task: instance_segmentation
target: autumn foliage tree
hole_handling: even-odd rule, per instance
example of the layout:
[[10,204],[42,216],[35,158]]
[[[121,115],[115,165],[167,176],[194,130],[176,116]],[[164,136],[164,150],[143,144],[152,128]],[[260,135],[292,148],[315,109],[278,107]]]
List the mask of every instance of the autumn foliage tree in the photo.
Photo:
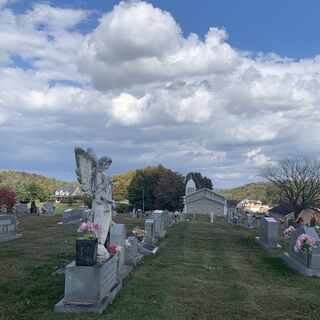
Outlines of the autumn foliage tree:
[[15,193],[8,187],[0,187],[0,205],[6,205],[9,212],[10,211],[11,211],[15,203],[16,197]]
[[136,170],[127,170],[129,171],[119,174],[113,175],[112,180],[112,190],[113,200],[117,201],[121,201],[129,199],[128,198],[128,187],[130,184],[133,178],[136,174]]

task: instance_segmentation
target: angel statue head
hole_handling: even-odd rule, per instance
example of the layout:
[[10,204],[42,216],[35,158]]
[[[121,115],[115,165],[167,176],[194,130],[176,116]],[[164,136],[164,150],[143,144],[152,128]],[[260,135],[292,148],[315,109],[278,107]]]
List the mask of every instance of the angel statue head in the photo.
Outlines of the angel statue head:
[[101,157],[98,161],[98,165],[97,168],[99,171],[103,171],[107,170],[110,166],[112,162],[112,161],[109,157],[105,156]]
[[92,200],[92,206],[90,218],[93,222],[99,225],[98,238],[98,245],[97,258],[98,262],[103,262],[110,256],[109,253],[105,247],[105,243],[111,222],[112,216],[112,202],[111,179],[105,175],[104,171],[108,169],[112,162],[110,158],[106,156],[98,158],[94,151],[90,148],[85,151],[84,149],[76,147],[75,150],[75,155],[77,167],[76,171],[77,177],[82,189]]

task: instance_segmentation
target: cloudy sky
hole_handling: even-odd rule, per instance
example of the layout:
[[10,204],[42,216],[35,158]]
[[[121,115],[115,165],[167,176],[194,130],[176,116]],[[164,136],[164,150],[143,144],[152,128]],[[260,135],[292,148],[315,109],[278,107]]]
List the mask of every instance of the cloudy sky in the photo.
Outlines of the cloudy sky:
[[213,180],[214,186],[219,188],[236,186],[256,180],[259,168],[284,158],[305,156],[319,159],[320,111],[320,44],[319,40],[320,24],[317,14],[320,8],[318,1],[271,0],[265,1],[196,0],[126,1],[55,1],[49,2],[0,0],[0,170],[24,170],[71,181],[75,180],[73,147],[93,147],[100,156],[108,154],[113,160],[110,173],[120,173],[128,169],[160,164],[185,174],[190,171],[199,171]]

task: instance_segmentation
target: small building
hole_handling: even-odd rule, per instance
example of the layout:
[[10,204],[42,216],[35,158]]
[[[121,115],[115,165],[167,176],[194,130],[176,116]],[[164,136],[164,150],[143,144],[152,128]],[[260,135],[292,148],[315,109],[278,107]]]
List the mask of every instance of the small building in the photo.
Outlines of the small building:
[[279,221],[281,218],[285,223],[285,225],[288,225],[288,220],[294,218],[294,210],[293,206],[289,203],[283,203],[274,207],[268,211],[268,214],[276,220]]
[[196,187],[194,182],[191,178],[187,183],[186,188],[186,193],[184,197],[184,213],[191,214],[201,214],[210,215],[212,211],[215,217],[224,217],[227,213],[227,203],[226,199],[222,196],[213,191],[206,188],[201,189],[196,191]]
[[52,197],[56,202],[63,202],[76,201],[80,199],[83,195],[83,193],[80,187],[78,186],[61,186],[59,187],[58,187]]

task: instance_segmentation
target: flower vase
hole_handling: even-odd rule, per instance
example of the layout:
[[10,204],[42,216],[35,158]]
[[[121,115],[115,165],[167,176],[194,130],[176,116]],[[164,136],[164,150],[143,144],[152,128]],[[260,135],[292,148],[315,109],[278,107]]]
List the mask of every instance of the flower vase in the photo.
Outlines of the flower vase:
[[79,266],[94,266],[96,263],[97,255],[97,251],[98,239],[96,238],[94,239],[77,239],[76,242],[76,265]]

